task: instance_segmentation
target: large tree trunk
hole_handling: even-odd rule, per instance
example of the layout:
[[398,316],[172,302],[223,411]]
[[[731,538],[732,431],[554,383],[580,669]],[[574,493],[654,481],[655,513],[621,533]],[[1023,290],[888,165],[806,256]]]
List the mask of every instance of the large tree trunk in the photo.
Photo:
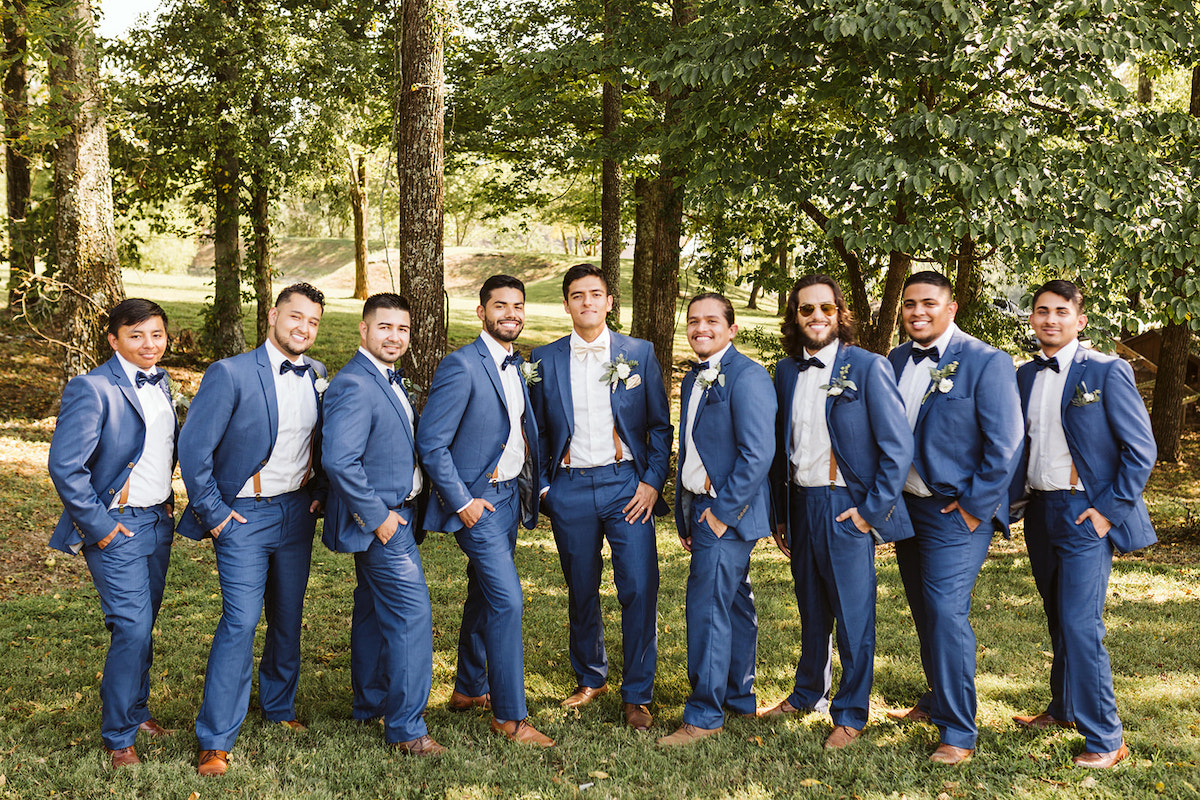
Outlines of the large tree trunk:
[[108,309],[125,298],[115,240],[107,132],[101,99],[93,14],[89,0],[65,0],[64,7],[76,27],[53,36],[50,81],[55,90],[58,121],[66,131],[56,142],[54,166],[54,190],[56,206],[55,233],[60,278],[70,289],[64,293],[59,312],[60,331],[66,350],[63,361],[64,381],[89,370],[103,358],[107,349],[104,326]]
[[368,203],[367,187],[368,175],[365,156],[361,153],[356,156],[350,151],[348,157],[350,195],[354,225],[355,261],[355,286],[353,295],[355,299],[366,300],[369,295],[367,223]]
[[[620,253],[622,249],[620,208],[621,204],[621,164],[614,154],[617,143],[621,117],[621,76],[619,70],[604,82],[602,92],[602,124],[607,154],[602,162],[601,193],[601,267],[613,298],[613,307],[608,316],[608,326],[616,328],[620,326],[621,281],[620,268]],[[615,0],[605,0],[605,37],[608,41],[620,20],[620,10]]]
[[240,223],[240,165],[239,152],[240,138],[236,123],[229,119],[231,110],[228,98],[234,94],[240,76],[234,58],[219,58],[216,73],[217,90],[222,96],[214,108],[217,128],[212,177],[214,192],[214,286],[213,302],[205,326],[205,343],[213,356],[222,358],[238,354],[246,350],[240,291],[241,276]]
[[[450,10],[445,0],[410,0],[403,4],[401,59],[404,68],[400,79],[398,148],[399,232],[397,241],[402,289],[412,307],[411,345],[406,358],[416,384],[428,388],[435,369],[446,349],[443,239],[444,187],[444,38]],[[423,407],[424,397],[419,397],[417,403]]]
[[[777,258],[777,268],[781,277],[785,279],[791,276],[788,261],[788,257],[791,251],[790,242],[785,242],[780,243],[777,249],[776,260]],[[786,312],[787,299],[790,294],[790,285],[788,288],[782,289],[777,293],[777,314],[782,317]],[[787,280],[783,282],[787,286]]]
[[966,311],[975,312],[983,302],[984,280],[976,249],[975,240],[967,233],[961,238],[955,259],[956,271],[954,279],[954,297],[959,307],[959,313]]
[[268,314],[274,303],[272,280],[273,274],[272,258],[273,242],[270,224],[270,191],[266,176],[258,170],[252,172],[251,207],[251,224],[253,240],[253,269],[256,304],[256,327],[257,343],[261,344],[266,339],[269,329]]
[[31,161],[25,150],[28,146],[29,115],[26,58],[27,43],[24,2],[19,0],[3,3],[4,60],[9,66],[4,79],[3,106],[5,125],[6,178],[10,273],[8,291],[8,305],[10,313],[18,313],[28,286],[27,281],[34,274],[36,249],[26,230],[26,219],[31,193]]
[[663,192],[661,180],[640,177],[635,180],[634,191],[636,205],[635,220],[636,224],[632,286],[632,318],[631,335],[652,342],[663,376],[664,384],[670,386],[676,305],[678,290],[678,269],[665,280],[657,260],[657,227],[662,215]]

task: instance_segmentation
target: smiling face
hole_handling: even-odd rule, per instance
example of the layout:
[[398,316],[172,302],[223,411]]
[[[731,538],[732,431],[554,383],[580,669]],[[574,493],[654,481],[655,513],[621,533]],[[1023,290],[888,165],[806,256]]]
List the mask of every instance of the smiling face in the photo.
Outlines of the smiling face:
[[575,332],[586,341],[591,342],[602,332],[606,322],[606,316],[613,306],[613,298],[600,278],[593,275],[588,275],[573,281],[568,288],[564,302],[564,308],[571,317]]
[[738,329],[736,324],[731,325],[727,320],[725,306],[718,300],[711,298],[705,298],[693,302],[688,309],[686,330],[688,341],[696,355],[703,359],[707,359],[721,351],[732,341]]
[[294,292],[268,311],[269,338],[283,353],[293,359],[304,353],[315,341],[323,311],[322,306],[299,293]]
[[153,368],[165,352],[168,339],[165,325],[161,316],[151,316],[142,322],[134,325],[127,325],[119,327],[116,334],[108,334],[107,338],[112,349],[127,361],[143,371]]
[[371,312],[367,319],[362,320],[359,325],[361,345],[373,356],[386,365],[393,365],[407,352],[410,343],[411,323],[411,314],[405,310],[380,307]]
[[492,291],[485,305],[477,307],[477,315],[483,324],[484,330],[496,340],[505,343],[510,343],[516,340],[523,329],[525,313],[524,308],[524,293],[516,288],[508,287],[500,287]]
[[1071,300],[1060,296],[1051,291],[1043,291],[1034,300],[1034,306],[1030,319],[1030,324],[1046,356],[1053,356],[1063,347],[1075,340],[1086,325],[1087,319]]
[[[832,342],[838,335],[838,315],[836,302],[832,288],[822,283],[817,283],[798,290],[797,299],[796,322],[798,326],[800,339],[810,356]],[[804,311],[811,311],[810,315],[805,315]]]
[[917,345],[928,347],[945,333],[955,316],[957,305],[952,299],[950,290],[928,283],[913,283],[904,290],[901,313],[903,323],[906,333]]

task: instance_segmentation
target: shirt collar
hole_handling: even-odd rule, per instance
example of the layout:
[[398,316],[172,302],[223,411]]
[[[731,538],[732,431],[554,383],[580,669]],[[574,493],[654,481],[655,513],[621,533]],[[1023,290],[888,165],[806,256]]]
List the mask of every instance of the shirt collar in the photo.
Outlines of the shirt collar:
[[[818,358],[824,365],[824,369],[831,369],[836,358],[840,341],[835,338],[835,340],[824,346],[816,353],[812,357]],[[809,358],[807,349],[804,350],[804,356]]]
[[708,363],[710,368],[717,368],[726,353],[732,347],[732,341],[719,352],[705,359]]
[[498,366],[502,363],[505,358],[515,351],[510,345],[506,345],[500,342],[493,337],[486,331],[481,331],[479,339],[483,341],[489,352]]
[[365,356],[379,371],[384,378],[388,380],[388,370],[395,371],[395,364],[389,366],[380,360],[360,345],[358,352]]
[[303,354],[299,356],[294,360],[287,357],[269,337],[264,342],[268,356],[270,362],[274,372],[277,373],[281,364],[286,361],[295,365],[301,365],[307,363]]
[[1062,373],[1065,374],[1065,369],[1069,368],[1080,345],[1077,337],[1069,343],[1058,350],[1054,356],[1046,356],[1044,350],[1039,351],[1044,358],[1052,358],[1056,359]]
[[161,369],[156,365],[147,370],[143,370],[125,359],[120,353],[113,352],[117,358],[130,384],[137,388],[136,375],[141,372],[151,376],[155,375]]
[[955,323],[951,322],[945,332],[936,340],[927,346],[917,345],[914,341],[913,346],[927,349],[930,347],[937,347],[940,356],[944,356],[948,350],[952,338],[959,329]]
[[586,342],[576,331],[572,330],[570,336],[569,345],[573,353],[576,344],[592,346],[597,345],[602,345],[606,353],[611,349],[609,329],[606,324],[602,331],[593,342]]

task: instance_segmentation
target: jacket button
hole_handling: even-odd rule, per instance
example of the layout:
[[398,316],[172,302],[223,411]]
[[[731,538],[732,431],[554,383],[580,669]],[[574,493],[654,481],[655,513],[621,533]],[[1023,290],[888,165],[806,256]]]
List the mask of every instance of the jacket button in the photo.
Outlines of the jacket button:
[[109,489],[108,492],[110,495],[114,495],[115,494],[115,490],[113,489]]
[[261,466],[266,466],[269,460],[265,459],[260,462]]
[[133,469],[135,466],[135,462],[132,462],[132,461],[128,463],[128,467],[129,469]]

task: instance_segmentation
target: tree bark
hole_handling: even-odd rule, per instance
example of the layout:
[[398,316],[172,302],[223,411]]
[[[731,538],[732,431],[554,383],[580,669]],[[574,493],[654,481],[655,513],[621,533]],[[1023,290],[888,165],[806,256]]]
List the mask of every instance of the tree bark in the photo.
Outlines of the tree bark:
[[652,342],[665,385],[670,385],[676,304],[678,292],[678,271],[666,277],[657,261],[658,256],[656,231],[662,214],[663,193],[661,179],[640,177],[635,180],[634,191],[636,206],[635,219],[636,225],[632,287],[632,316],[631,335]]
[[31,161],[25,150],[28,145],[29,118],[27,69],[26,64],[27,39],[25,23],[25,9],[23,0],[12,0],[3,4],[4,60],[9,66],[4,79],[3,106],[5,124],[6,182],[10,273],[8,291],[8,305],[10,313],[17,313],[29,288],[27,282],[36,272],[36,248],[26,231],[27,215],[31,193]]
[[222,358],[245,352],[245,343],[240,285],[242,261],[239,238],[240,234],[240,136],[235,122],[229,119],[231,105],[228,98],[235,94],[239,71],[234,58],[219,58],[216,72],[217,90],[222,95],[215,107],[216,137],[213,162],[214,216],[214,292],[213,301],[205,327],[205,342],[213,357]]
[[[447,346],[444,296],[443,218],[444,210],[444,40],[450,9],[445,0],[411,0],[403,4],[401,55],[403,70],[400,82],[398,148],[399,230],[397,244],[402,266],[400,284],[412,307],[411,345],[405,360],[417,385],[427,388]],[[423,407],[424,397],[420,397],[417,404]]]
[[355,286],[353,295],[354,299],[365,300],[369,295],[367,220],[368,208],[367,188],[368,176],[365,156],[361,153],[356,156],[350,151],[348,164],[350,180],[350,195],[354,225],[355,259]]
[[54,164],[55,234],[60,279],[71,288],[64,295],[58,311],[62,339],[66,346],[62,367],[64,381],[91,369],[104,357],[107,347],[104,324],[108,310],[124,298],[113,220],[112,190],[106,124],[101,97],[93,14],[89,0],[63,0],[72,25],[53,36],[50,81],[56,92],[56,117],[66,131],[56,143]]
[[[790,273],[788,261],[788,256],[791,250],[790,243],[785,241],[780,243],[777,250],[777,268],[781,277],[785,279],[789,277]],[[786,312],[787,299],[790,292],[790,287],[779,290],[777,300],[777,314],[782,317]]]
[[[620,73],[618,69],[602,86],[602,124],[607,156],[602,161],[601,190],[601,268],[613,299],[613,306],[608,315],[608,325],[613,328],[620,328],[621,278],[620,272],[621,232],[621,164],[614,154],[618,141],[621,116]],[[620,11],[615,0],[605,0],[605,37],[608,41],[620,20]]]
[[273,276],[272,256],[273,244],[270,223],[270,189],[266,177],[258,170],[254,170],[252,174],[251,207],[251,223],[253,239],[253,270],[256,302],[256,327],[257,343],[261,344],[266,339],[269,329],[268,314],[274,303],[272,280]]
[[758,310],[757,299],[758,295],[761,290],[761,280],[755,279],[752,283],[751,293],[750,294],[747,303],[747,310]]
[[985,300],[982,296],[984,285],[983,276],[977,256],[975,242],[969,233],[961,238],[955,259],[956,269],[954,289],[954,296],[960,311],[974,310]]

